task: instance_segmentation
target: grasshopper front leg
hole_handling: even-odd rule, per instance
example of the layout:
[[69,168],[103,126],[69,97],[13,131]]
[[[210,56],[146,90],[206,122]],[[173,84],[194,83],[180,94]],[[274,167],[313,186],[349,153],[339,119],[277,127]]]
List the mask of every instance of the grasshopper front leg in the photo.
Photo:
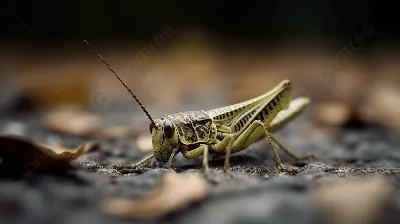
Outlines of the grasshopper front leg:
[[192,158],[196,158],[202,154],[203,154],[203,167],[205,171],[205,175],[207,179],[210,179],[210,173],[208,163],[208,152],[209,146],[207,145],[202,145],[198,147],[183,154],[185,158],[192,159]]
[[[133,165],[129,164],[117,164],[113,166],[113,168],[118,170],[125,169],[135,169],[143,165],[145,165],[149,163],[151,159],[152,160],[155,156],[154,153],[150,155],[143,159],[137,163]],[[172,161],[178,150],[178,148],[174,148],[170,157],[166,164],[166,168],[169,169],[171,169],[170,168]]]
[[169,169],[170,169],[172,162],[173,159],[177,153],[179,149],[180,148],[176,147],[172,150],[172,152],[166,164],[166,168]]
[[113,168],[118,170],[123,169],[134,169],[146,164],[150,162],[150,160],[154,158],[155,156],[156,155],[152,154],[148,156],[137,163],[133,165],[129,164],[117,164],[113,166]]

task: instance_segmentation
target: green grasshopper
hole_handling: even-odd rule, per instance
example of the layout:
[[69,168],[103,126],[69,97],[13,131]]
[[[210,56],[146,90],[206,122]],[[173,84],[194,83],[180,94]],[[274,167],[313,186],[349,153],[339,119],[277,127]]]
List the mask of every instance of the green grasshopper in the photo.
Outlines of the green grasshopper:
[[275,147],[274,142],[284,151],[289,155],[296,159],[301,159],[314,158],[313,154],[302,156],[298,156],[282,143],[271,133],[281,128],[291,120],[301,113],[311,101],[307,98],[301,97],[291,100],[291,95],[292,89],[290,80],[284,80],[277,85],[271,90],[264,94],[257,97],[240,103],[207,111],[190,111],[171,114],[161,118],[153,120],[150,115],[136,96],[98,52],[95,48],[85,41],[92,49],[96,53],[130,93],[150,120],[150,131],[152,135],[152,139],[153,153],[139,162],[133,165],[119,164],[112,166],[116,169],[134,169],[148,163],[154,158],[160,162],[166,163],[166,168],[170,168],[173,159],[176,154],[180,152],[185,158],[190,159],[203,155],[203,165],[207,178],[209,175],[208,156],[209,152],[225,154],[224,171],[230,174],[229,169],[229,162],[231,154],[239,152],[265,137],[269,143],[275,158],[277,168],[281,171],[296,174],[299,170],[290,168],[286,168],[282,162]]

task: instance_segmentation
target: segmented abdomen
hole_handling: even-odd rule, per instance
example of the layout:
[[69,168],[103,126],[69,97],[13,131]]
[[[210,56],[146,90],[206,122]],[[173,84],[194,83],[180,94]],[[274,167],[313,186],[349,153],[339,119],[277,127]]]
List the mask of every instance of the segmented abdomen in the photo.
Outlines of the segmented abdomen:
[[[284,100],[286,94],[283,94],[286,92],[280,92],[273,98],[269,101],[267,101],[259,106],[245,113],[239,117],[232,123],[234,132],[238,132],[242,130],[242,129],[255,120],[259,120],[265,124],[269,124],[279,111],[284,108],[285,104],[284,102],[282,105],[281,101]],[[287,98],[286,100],[288,102],[289,102]]]
[[248,102],[248,101],[221,108],[216,109],[208,111],[207,112],[212,118],[213,116],[213,121],[216,123],[222,123],[220,124],[230,125],[234,119],[238,117],[239,114],[243,113],[243,111],[247,110],[255,106],[258,102],[254,99],[253,100],[254,102]]

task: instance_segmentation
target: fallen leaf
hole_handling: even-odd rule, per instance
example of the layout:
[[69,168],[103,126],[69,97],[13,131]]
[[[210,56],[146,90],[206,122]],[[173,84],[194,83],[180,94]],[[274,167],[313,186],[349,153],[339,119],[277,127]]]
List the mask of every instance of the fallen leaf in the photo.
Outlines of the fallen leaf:
[[[61,154],[64,152],[67,152],[72,150],[67,148],[55,143],[40,143],[41,146],[51,149],[53,152]],[[91,143],[86,143],[82,145],[84,154],[97,151],[99,148],[100,144],[96,142],[89,142]]]
[[315,117],[317,121],[318,122],[323,124],[335,126],[339,126],[342,125],[348,121],[351,115],[351,106],[340,102],[328,102],[326,103],[322,103],[318,105],[316,105],[315,112]]
[[135,200],[123,198],[111,198],[104,201],[103,209],[106,213],[127,218],[152,219],[161,217],[174,211],[180,210],[193,203],[202,200],[206,195],[207,189],[206,181],[197,174],[190,174],[180,175],[173,172],[170,172],[165,174],[161,184],[141,199]]
[[144,130],[142,129],[137,128],[131,125],[127,126],[121,126],[109,127],[101,129],[99,133],[97,134],[101,137],[108,139],[113,139],[130,138],[134,138],[138,136],[139,134],[144,132]]
[[35,143],[27,139],[11,135],[2,135],[0,138],[0,155],[3,161],[0,173],[2,175],[8,175],[15,176],[31,174],[35,172],[48,171],[52,172],[63,171],[73,168],[70,162],[76,159],[81,155],[92,151],[99,147],[97,143],[83,144],[73,150],[64,148],[57,145],[52,145]]
[[339,128],[335,127],[321,127],[316,125],[312,125],[307,129],[305,133],[308,138],[311,138],[316,140],[327,139],[331,138],[339,133]]
[[385,83],[377,84],[369,90],[369,94],[365,103],[361,109],[362,114],[365,118],[371,122],[379,124],[396,130],[400,130],[400,92],[398,87],[393,84]]
[[47,116],[45,123],[48,128],[53,131],[65,133],[80,136],[84,136],[93,134],[97,132],[101,128],[102,122],[101,117],[91,113],[72,108],[65,108],[59,109],[54,111]]
[[316,122],[320,125],[331,127],[339,127],[337,128],[346,127],[364,127],[367,123],[361,116],[359,112],[359,108],[355,105],[350,104],[338,101],[330,101],[332,102],[318,103],[314,109],[314,117]]
[[390,182],[383,178],[379,177],[374,177],[370,178],[364,178],[349,180],[344,180],[328,181],[321,184],[316,187],[313,192],[313,195],[319,204],[321,204],[323,210],[329,219],[334,224],[351,224],[360,223],[369,224],[376,223],[380,217],[394,190],[394,186]]
[[[18,63],[13,66],[20,70],[15,78],[18,88],[33,101],[34,106],[40,109],[46,109],[53,108],[67,104],[73,104],[81,108],[84,108],[90,105],[90,94],[92,90],[88,84],[96,74],[85,65],[84,67],[78,63],[72,61],[61,69],[52,62],[39,57],[29,64],[25,62],[21,64]],[[74,60],[82,60],[74,56]],[[57,77],[53,75],[57,73]]]
[[84,148],[83,150],[85,154],[88,153],[90,153],[98,151],[100,147],[100,143],[96,142],[88,142],[90,143],[86,143],[84,144]]
[[143,134],[138,137],[137,142],[138,149],[144,152],[148,152],[153,150],[152,141],[152,136],[148,134]]
[[369,89],[371,82],[364,74],[368,72],[368,69],[365,63],[354,58],[353,58],[351,63],[348,64],[340,69],[336,75],[332,76],[332,81],[330,86],[333,87],[331,93],[331,97],[342,99],[349,103],[352,102],[356,102],[363,98],[363,95],[365,95],[365,89]]

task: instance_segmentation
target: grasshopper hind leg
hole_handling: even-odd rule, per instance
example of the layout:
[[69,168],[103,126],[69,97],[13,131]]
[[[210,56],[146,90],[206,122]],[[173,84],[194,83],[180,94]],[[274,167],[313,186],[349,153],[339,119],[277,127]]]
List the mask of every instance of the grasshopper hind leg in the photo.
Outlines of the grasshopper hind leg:
[[314,154],[309,154],[301,156],[299,156],[296,154],[289,148],[285,145],[279,140],[275,137],[276,136],[271,135],[272,140],[286,153],[290,156],[297,160],[314,159],[316,158]]
[[224,170],[228,170],[229,166],[230,153],[235,153],[244,149],[245,149],[257,141],[263,136],[266,137],[270,145],[275,158],[276,163],[276,167],[281,171],[290,173],[295,174],[299,172],[295,169],[287,168],[282,163],[276,148],[271,137],[269,133],[262,122],[256,120],[242,133],[236,138],[233,136],[226,136],[222,141],[217,144],[212,146],[212,150],[218,152],[224,152],[226,149],[226,157],[225,161]]
[[269,143],[275,157],[276,162],[276,166],[279,170],[293,174],[297,174],[299,171],[296,169],[290,168],[286,168],[283,163],[282,163],[278,153],[272,139],[272,136],[265,127],[263,123],[258,121],[256,121],[252,124],[257,123],[262,126],[264,132],[268,142]]
[[282,163],[276,148],[273,142],[273,140],[272,136],[269,132],[265,126],[261,121],[255,120],[243,134],[239,137],[238,141],[241,140],[244,142],[238,144],[243,144],[247,147],[251,144],[253,143],[262,136],[265,136],[269,144],[276,161],[276,166],[280,171],[285,172],[292,174],[296,174],[300,171],[296,170],[298,169],[288,168]]

